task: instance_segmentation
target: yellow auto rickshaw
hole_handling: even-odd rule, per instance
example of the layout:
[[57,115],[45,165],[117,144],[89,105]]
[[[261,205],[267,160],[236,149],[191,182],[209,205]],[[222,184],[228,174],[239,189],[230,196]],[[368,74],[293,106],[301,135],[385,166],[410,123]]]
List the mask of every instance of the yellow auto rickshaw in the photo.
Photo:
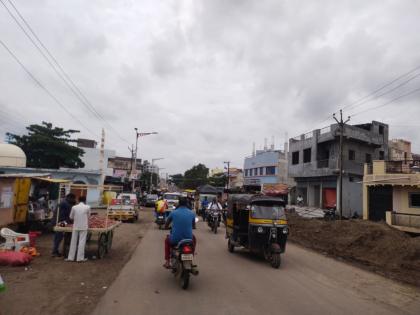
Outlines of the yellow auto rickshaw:
[[226,225],[226,237],[228,240],[228,248],[229,252],[233,253],[235,248],[241,246],[256,254],[262,254],[272,267],[279,268],[281,263],[281,254],[285,252],[287,238],[289,230],[285,213],[285,203],[282,198],[259,195],[254,195],[243,194],[229,196]]

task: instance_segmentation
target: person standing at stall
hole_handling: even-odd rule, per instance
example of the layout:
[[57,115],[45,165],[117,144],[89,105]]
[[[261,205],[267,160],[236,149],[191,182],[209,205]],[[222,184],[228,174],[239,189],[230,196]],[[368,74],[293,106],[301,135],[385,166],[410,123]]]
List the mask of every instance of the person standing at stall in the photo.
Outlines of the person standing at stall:
[[[73,221],[73,227],[70,248],[68,257],[66,261],[75,261],[75,257],[77,262],[84,262],[88,260],[85,257],[85,248],[88,229],[88,223],[90,215],[90,206],[86,205],[86,196],[79,196],[79,204],[73,206],[70,213],[70,217]],[[76,249],[77,251],[77,258],[76,255]]]
[[[70,223],[70,213],[72,208],[76,202],[76,196],[70,192],[66,197],[60,204],[58,208],[54,214],[52,221],[54,225],[59,225],[61,224],[66,225]],[[64,232],[55,232],[54,236],[54,240],[52,254],[53,257],[61,257],[59,250],[59,248],[64,236]]]

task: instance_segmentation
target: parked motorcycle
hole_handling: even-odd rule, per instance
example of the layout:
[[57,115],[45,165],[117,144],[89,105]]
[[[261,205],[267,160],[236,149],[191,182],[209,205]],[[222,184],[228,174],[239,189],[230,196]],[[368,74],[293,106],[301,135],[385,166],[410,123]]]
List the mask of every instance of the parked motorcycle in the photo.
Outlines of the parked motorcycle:
[[193,241],[190,239],[186,239],[179,242],[177,246],[171,249],[171,257],[170,262],[171,270],[174,275],[180,282],[182,289],[187,289],[189,285],[190,278],[190,274],[197,276],[198,274],[197,266],[193,262],[194,254],[194,250]]
[[323,209],[324,215],[324,220],[327,221],[332,221],[337,219],[338,217],[338,215],[336,213],[336,208],[334,207],[335,208],[331,208],[324,210]]
[[208,225],[215,234],[217,234],[217,230],[220,224],[220,212],[218,211],[212,210],[212,212],[211,210],[207,216],[207,219]]

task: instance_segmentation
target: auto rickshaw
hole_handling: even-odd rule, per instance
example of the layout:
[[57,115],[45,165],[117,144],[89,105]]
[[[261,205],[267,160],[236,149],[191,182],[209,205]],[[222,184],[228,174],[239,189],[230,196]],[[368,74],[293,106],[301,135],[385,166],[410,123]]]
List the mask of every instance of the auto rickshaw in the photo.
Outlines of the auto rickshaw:
[[226,237],[228,240],[228,248],[229,252],[233,253],[235,248],[241,246],[256,254],[262,254],[272,267],[279,268],[281,263],[281,254],[285,252],[287,238],[289,230],[285,213],[285,203],[282,198],[259,195],[233,195],[228,199],[228,205],[226,231]]

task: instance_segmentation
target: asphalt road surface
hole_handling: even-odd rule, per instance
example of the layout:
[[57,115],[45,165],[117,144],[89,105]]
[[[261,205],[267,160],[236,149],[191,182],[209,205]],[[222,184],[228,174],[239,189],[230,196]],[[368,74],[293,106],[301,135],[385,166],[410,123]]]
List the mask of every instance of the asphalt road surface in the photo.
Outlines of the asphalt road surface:
[[163,268],[163,241],[168,232],[158,230],[156,226],[150,229],[130,260],[101,300],[93,314],[98,315],[122,315],[211,314],[242,314],[360,314],[420,314],[420,291],[411,287],[403,285],[302,248],[289,243],[282,260],[281,269],[274,269],[263,260],[238,249],[232,254],[228,252],[223,228],[214,236],[205,223],[199,222],[195,234],[198,240],[196,260],[201,274],[192,278],[188,290],[184,291],[169,271]]

